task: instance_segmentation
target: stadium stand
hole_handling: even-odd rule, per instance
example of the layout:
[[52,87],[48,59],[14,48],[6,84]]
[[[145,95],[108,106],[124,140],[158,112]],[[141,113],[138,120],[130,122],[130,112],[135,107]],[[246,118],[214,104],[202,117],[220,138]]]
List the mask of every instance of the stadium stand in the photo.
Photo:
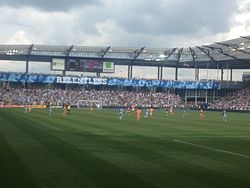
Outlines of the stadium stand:
[[79,100],[102,100],[102,106],[129,106],[133,104],[143,107],[153,106],[158,107],[164,107],[167,105],[172,105],[176,106],[181,104],[182,102],[181,98],[177,95],[168,93],[158,92],[126,91],[105,90],[85,89],[81,87],[76,88],[72,89],[60,89],[62,88],[47,89],[41,86],[34,86],[27,88],[27,89],[19,85],[14,87],[0,89],[0,101],[5,104],[11,104],[20,105],[25,104],[40,105],[44,105],[48,103],[52,103],[55,105],[62,105],[66,103],[76,106]]
[[220,109],[237,110],[250,110],[250,87],[248,88],[246,88],[235,93],[229,95],[220,99],[220,100],[215,101],[215,103],[211,104],[210,107],[212,109]]

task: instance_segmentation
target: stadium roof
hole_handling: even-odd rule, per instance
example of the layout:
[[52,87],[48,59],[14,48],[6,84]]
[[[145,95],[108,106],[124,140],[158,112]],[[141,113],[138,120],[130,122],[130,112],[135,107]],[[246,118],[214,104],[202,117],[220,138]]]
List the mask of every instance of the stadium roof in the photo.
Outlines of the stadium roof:
[[187,68],[205,68],[214,69],[218,68],[241,69],[250,69],[250,36],[242,36],[242,37],[221,42],[216,42],[212,44],[185,48],[150,48],[144,47],[138,48],[116,47],[109,46],[105,47],[97,46],[82,46],[44,45],[37,45],[33,44],[29,45],[0,45],[0,60],[32,61],[47,61],[51,62],[53,58],[77,58],[100,59],[107,61],[113,61],[118,65],[128,65],[151,66],[155,66]]

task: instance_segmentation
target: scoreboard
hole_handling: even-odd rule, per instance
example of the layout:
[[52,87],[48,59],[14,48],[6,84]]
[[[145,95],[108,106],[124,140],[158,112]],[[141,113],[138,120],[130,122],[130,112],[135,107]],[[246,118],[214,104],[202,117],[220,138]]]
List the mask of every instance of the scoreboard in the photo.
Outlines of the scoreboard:
[[61,71],[65,70],[65,59],[53,58],[51,64],[51,70],[60,71]]
[[247,82],[250,81],[250,72],[243,72],[242,76],[242,80],[243,82]]
[[67,59],[66,62],[65,67],[66,71],[71,71],[88,72],[103,72],[103,65],[101,61],[100,60],[96,60],[80,59]]
[[[65,70],[68,71],[88,72],[96,72],[105,73],[103,72],[113,73],[114,71],[114,62],[102,62],[101,60],[95,59],[80,59],[68,58],[70,59],[66,59],[65,64]],[[107,66],[108,65],[110,66]]]

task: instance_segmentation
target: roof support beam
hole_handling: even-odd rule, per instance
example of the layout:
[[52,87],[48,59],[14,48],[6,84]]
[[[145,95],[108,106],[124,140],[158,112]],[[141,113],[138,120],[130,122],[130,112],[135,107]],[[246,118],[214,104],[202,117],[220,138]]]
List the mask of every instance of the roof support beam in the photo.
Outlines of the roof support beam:
[[189,49],[193,58],[193,60],[195,60],[196,54],[192,48],[190,46]]
[[132,79],[133,75],[133,63],[137,58],[143,51],[145,48],[146,47],[141,47],[143,48],[134,51],[134,59],[131,61],[130,62],[128,66],[128,79]]
[[29,47],[28,57],[29,57],[33,49],[34,44],[30,44],[32,45]]
[[108,52],[111,48],[111,46],[108,46],[106,49],[101,51],[101,57],[104,58],[104,57]]
[[[206,55],[208,56],[206,57],[209,57],[213,62],[217,63],[217,62],[214,58],[210,56],[210,51],[201,47],[197,46],[196,47]],[[206,50],[207,50],[207,51],[206,52]]]
[[[244,50],[238,48],[240,47],[237,45],[231,45],[219,42],[215,43],[223,46],[230,47],[231,47],[236,51],[238,51],[246,54],[250,54],[250,53]],[[249,38],[249,40],[250,40],[250,39]]]
[[173,48],[169,54],[166,54],[166,50],[165,53],[165,55],[167,55],[165,58],[166,61],[174,52],[175,52],[177,48]]
[[242,36],[239,37],[249,40],[250,40],[250,37]]
[[250,63],[244,60],[240,59],[239,59],[236,57],[231,55],[224,52],[222,48],[214,47],[203,45],[203,46],[212,50],[218,50],[218,52],[224,55],[232,58],[238,61],[245,63]]
[[145,48],[146,47],[142,47],[142,48],[134,51],[134,60],[137,59],[138,56],[142,53]]
[[189,49],[191,53],[193,60],[195,68],[195,80],[199,80],[199,70],[195,59],[196,55],[195,51],[190,47],[189,48]]
[[67,58],[70,54],[70,53],[72,50],[74,46],[75,45],[70,46],[66,51],[66,56]]
[[178,60],[176,64],[176,66],[175,70],[176,68],[175,73],[175,80],[178,80],[178,70],[180,59],[182,54],[183,48],[181,48],[178,52]]
[[179,63],[183,50],[183,48],[181,48],[178,52],[178,61]]
[[28,73],[29,71],[29,61],[30,57],[34,44],[30,44],[32,45],[29,47],[28,57],[26,61],[25,72]]
[[133,73],[133,63],[137,58],[143,51],[145,48],[146,47],[141,47],[143,48],[138,49],[133,52],[134,54],[132,61],[131,60],[128,66],[128,79],[132,79]]
[[160,66],[158,66],[158,79],[162,80],[163,76],[163,68],[164,62],[166,62],[169,57],[175,52],[177,48],[173,48],[173,50],[172,48],[170,52],[168,55],[167,51],[164,52],[165,58],[164,56],[164,61],[162,61]]

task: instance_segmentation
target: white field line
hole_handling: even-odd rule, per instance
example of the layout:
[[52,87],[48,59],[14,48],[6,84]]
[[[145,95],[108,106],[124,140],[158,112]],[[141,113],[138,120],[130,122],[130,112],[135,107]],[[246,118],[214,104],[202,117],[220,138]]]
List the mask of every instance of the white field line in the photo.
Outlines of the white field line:
[[206,146],[198,144],[196,144],[188,142],[175,139],[172,141],[184,144],[198,147],[203,148],[210,150],[219,152],[224,153],[225,153],[237,156],[248,158],[250,159],[250,156],[243,154],[233,152],[229,151],[216,148]]

